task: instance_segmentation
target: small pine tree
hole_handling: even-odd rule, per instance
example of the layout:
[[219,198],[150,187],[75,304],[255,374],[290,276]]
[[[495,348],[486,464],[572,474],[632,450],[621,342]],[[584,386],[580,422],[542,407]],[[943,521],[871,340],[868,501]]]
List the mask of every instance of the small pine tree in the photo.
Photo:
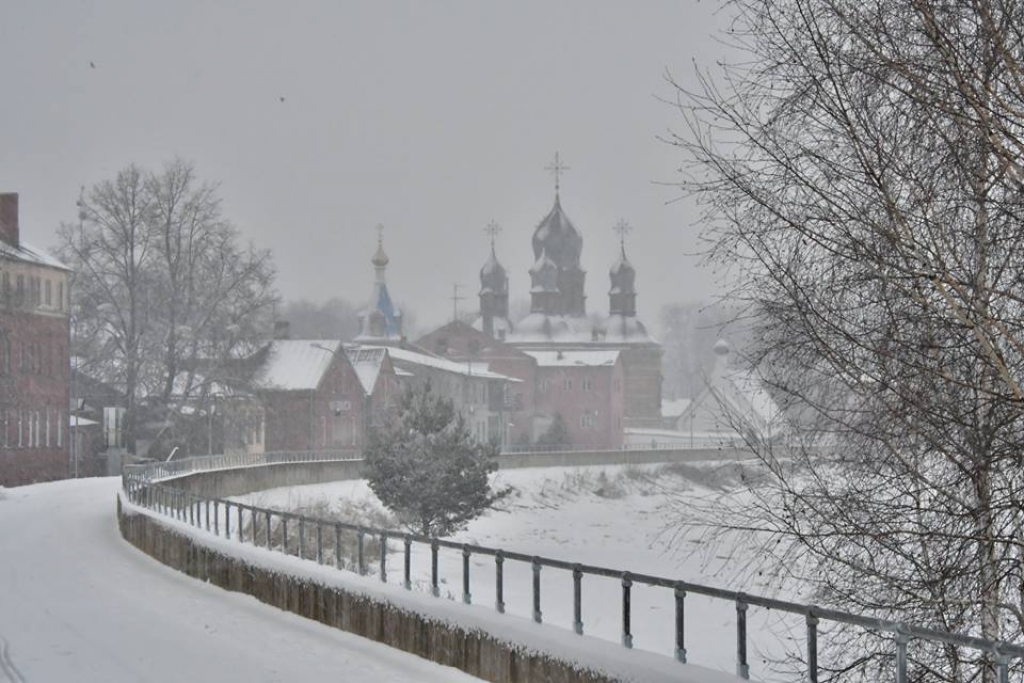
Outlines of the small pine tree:
[[548,446],[566,446],[572,443],[571,437],[564,419],[561,413],[556,413],[551,424],[548,428],[537,440],[537,445]]
[[474,441],[461,414],[456,413],[452,402],[432,393],[428,384],[423,390],[406,392],[401,399],[399,418],[383,429],[371,434],[365,454],[366,474],[370,488],[387,508],[407,527],[425,536],[447,536],[457,531],[511,492],[510,488],[492,490],[487,476],[496,469],[497,447],[493,444],[482,444]]

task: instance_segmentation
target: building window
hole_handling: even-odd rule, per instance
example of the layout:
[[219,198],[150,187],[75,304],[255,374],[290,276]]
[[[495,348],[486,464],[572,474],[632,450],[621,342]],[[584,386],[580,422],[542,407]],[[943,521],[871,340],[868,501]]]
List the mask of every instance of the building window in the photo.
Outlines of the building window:
[[549,381],[546,379],[544,379],[539,382],[539,391],[544,392],[548,391],[549,387]]
[[563,390],[568,391],[572,389],[572,380],[568,378],[563,379]]
[[590,377],[584,377],[582,381],[582,390],[586,392],[591,391],[591,386],[592,386]]
[[56,444],[58,448],[63,447],[63,415],[62,411],[57,411],[57,417]]
[[0,333],[0,372],[7,374],[9,374],[11,370],[11,341],[5,333]]
[[63,280],[58,282],[57,294],[58,306],[61,311],[65,310],[64,293],[64,284]]
[[581,415],[580,420],[580,427],[586,429],[593,428],[596,422],[595,415],[591,412],[586,412]]
[[35,438],[35,444],[38,449],[42,444],[42,422],[40,413],[36,410],[35,417],[35,427],[36,431]]
[[3,437],[3,448],[10,448],[10,435],[9,430],[10,414],[10,410],[4,410],[2,415]]
[[23,447],[23,414],[20,410],[16,412],[17,418],[17,447],[19,448]]
[[44,301],[46,306],[52,306],[52,297],[51,280],[47,279],[44,286]]
[[47,409],[45,415],[45,444],[48,449],[51,445],[51,430],[50,411],[51,410]]
[[24,275],[18,274],[16,277],[16,282],[15,305],[22,305],[25,301],[25,282]]

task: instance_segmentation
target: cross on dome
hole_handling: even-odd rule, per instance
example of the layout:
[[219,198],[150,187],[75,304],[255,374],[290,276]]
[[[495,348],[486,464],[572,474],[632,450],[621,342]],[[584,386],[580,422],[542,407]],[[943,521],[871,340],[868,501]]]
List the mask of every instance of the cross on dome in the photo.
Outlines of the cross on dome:
[[502,232],[502,228],[496,221],[492,220],[488,224],[484,229],[484,232],[489,235],[492,251],[494,250],[496,237]]
[[551,172],[555,179],[555,184],[556,196],[559,192],[560,188],[560,177],[563,172],[572,169],[568,166],[563,164],[561,161],[559,152],[556,151],[553,163],[546,165],[544,170]]
[[621,219],[613,226],[612,230],[619,235],[621,247],[624,253],[624,244],[626,237],[633,229],[631,225],[623,219]]

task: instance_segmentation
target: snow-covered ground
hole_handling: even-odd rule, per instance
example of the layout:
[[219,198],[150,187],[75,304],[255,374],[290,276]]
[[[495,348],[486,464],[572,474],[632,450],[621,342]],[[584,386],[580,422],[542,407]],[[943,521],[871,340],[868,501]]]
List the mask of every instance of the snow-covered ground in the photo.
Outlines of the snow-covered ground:
[[[799,598],[773,588],[777,582],[759,573],[756,554],[737,539],[727,539],[714,550],[707,544],[707,528],[686,524],[691,504],[712,505],[723,492],[721,479],[671,475],[658,466],[639,467],[546,468],[500,471],[495,484],[514,486],[519,493],[499,511],[493,511],[474,521],[456,540],[537,555],[786,598]],[[691,595],[686,598],[686,645],[691,662],[723,671],[735,671],[736,641],[734,604]],[[785,659],[787,651],[802,649],[803,619],[752,608],[749,613],[749,660],[753,676],[769,680],[768,659]],[[674,600],[671,590],[633,585],[632,629],[635,647],[671,656],[674,650]],[[351,502],[364,509],[380,505],[363,480],[269,490],[238,499],[250,504],[290,510]],[[583,618],[585,633],[617,643],[621,640],[621,588],[618,580],[586,576],[583,582]],[[572,629],[572,573],[549,568],[542,571],[542,608],[544,621]],[[532,575],[528,564],[506,561],[504,597],[508,614],[531,616]],[[471,592],[473,604],[494,605],[494,558],[474,555],[471,564]],[[442,596],[462,600],[462,557],[458,551],[441,551]],[[429,591],[429,547],[414,545],[412,572],[416,590]],[[388,581],[401,583],[401,543],[393,543],[389,557]],[[730,467],[717,462],[706,469]],[[368,558],[373,571],[375,557]]]
[[113,683],[141,681],[153,682],[208,681],[247,683],[278,681],[477,681],[460,672],[273,608],[248,597],[204,584],[157,563],[123,541],[117,531],[114,507],[119,478],[68,481],[0,491],[0,681],[13,683],[55,681],[73,681]]

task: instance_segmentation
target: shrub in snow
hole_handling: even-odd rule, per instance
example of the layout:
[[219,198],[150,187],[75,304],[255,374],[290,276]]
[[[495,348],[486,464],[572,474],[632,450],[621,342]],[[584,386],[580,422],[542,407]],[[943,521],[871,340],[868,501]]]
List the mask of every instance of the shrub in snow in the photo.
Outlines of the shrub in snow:
[[365,453],[366,473],[369,486],[384,505],[394,513],[403,525],[421,534],[431,536],[447,536],[465,527],[467,523],[510,493],[511,489],[492,490],[488,475],[496,469],[497,445],[478,443],[472,437],[461,414],[456,412],[452,402],[431,393],[429,384],[421,390],[407,392],[402,398],[398,419],[384,428],[372,433]]

